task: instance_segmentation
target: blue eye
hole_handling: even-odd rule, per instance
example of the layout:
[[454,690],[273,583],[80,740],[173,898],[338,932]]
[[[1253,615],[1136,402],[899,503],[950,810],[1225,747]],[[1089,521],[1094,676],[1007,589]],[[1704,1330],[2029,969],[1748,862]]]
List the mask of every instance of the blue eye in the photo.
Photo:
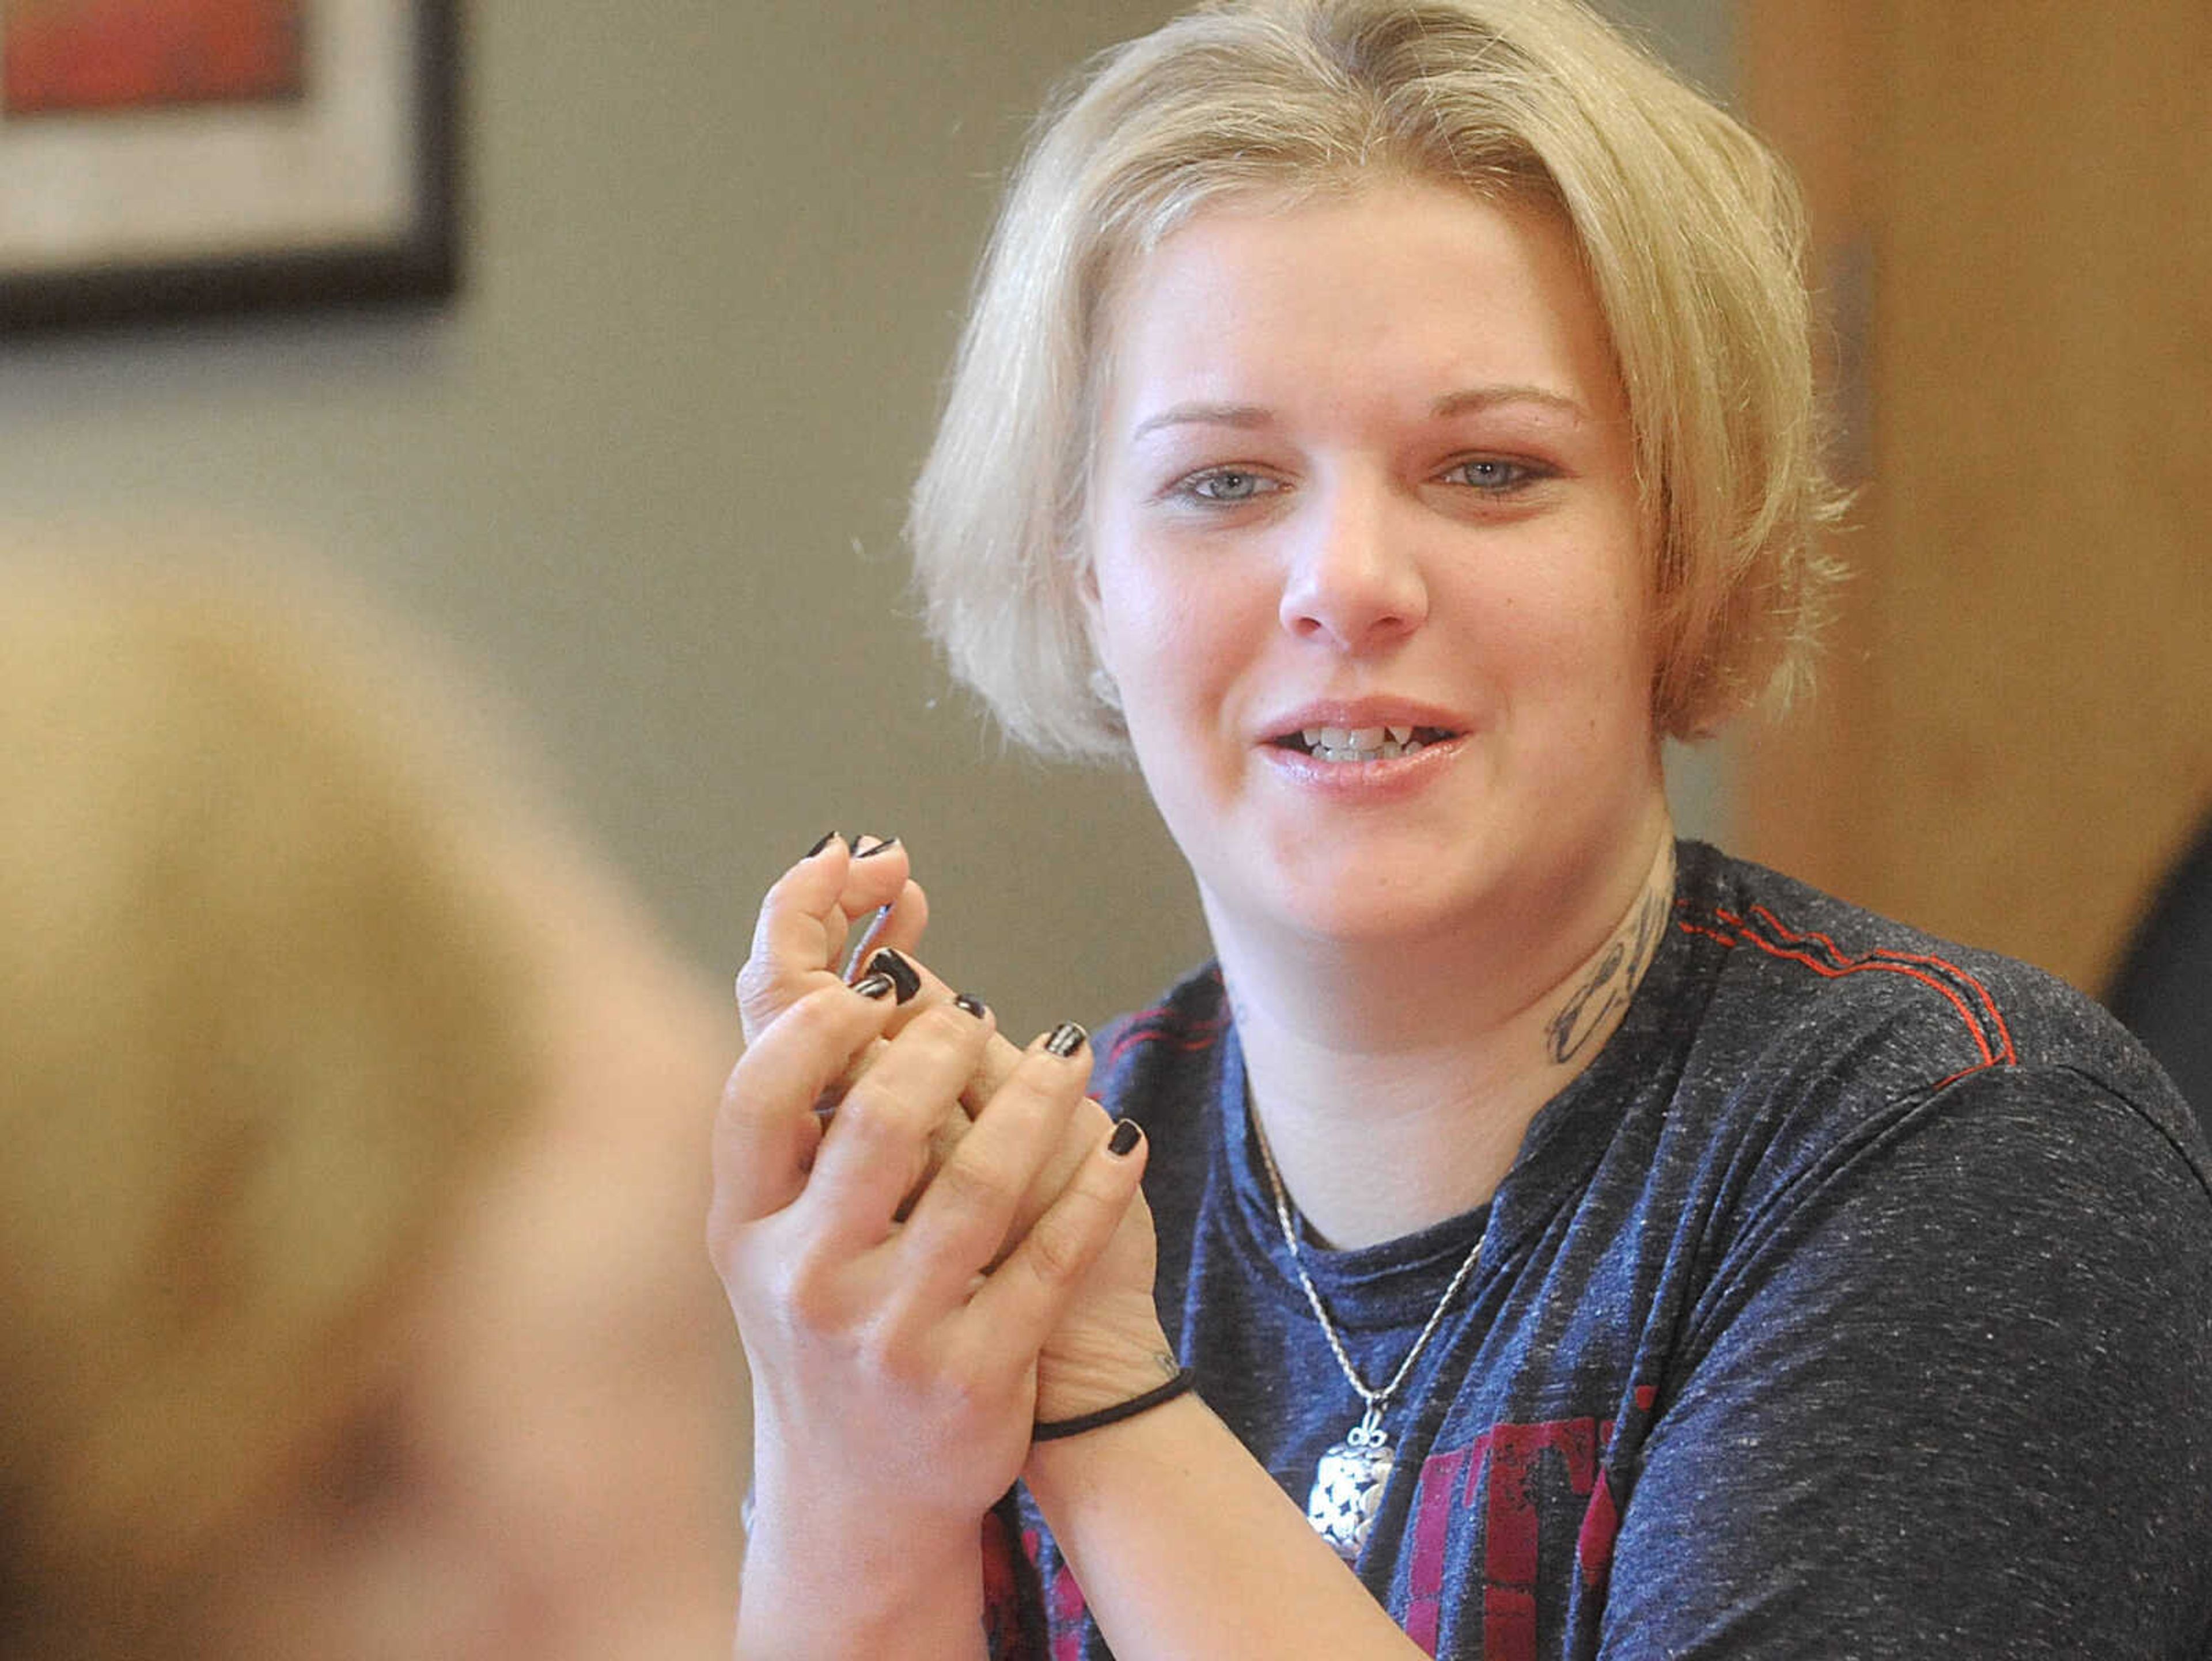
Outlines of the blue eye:
[[1462,483],[1484,492],[1504,493],[1522,486],[1535,476],[1534,470],[1523,464],[1492,458],[1480,458],[1458,462],[1443,475],[1447,482]]
[[1179,488],[1184,494],[1206,502],[1219,504],[1243,503],[1279,488],[1273,481],[1253,470],[1231,467],[1213,469],[1191,476]]

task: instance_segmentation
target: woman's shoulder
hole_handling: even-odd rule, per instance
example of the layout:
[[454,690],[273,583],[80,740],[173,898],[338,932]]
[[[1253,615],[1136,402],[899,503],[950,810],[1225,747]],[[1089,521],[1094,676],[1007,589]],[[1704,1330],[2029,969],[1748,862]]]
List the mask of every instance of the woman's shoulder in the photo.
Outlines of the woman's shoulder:
[[1949,941],[1835,897],[1795,879],[1698,844],[1685,844],[1674,920],[1705,972],[1694,977],[1711,991],[1705,1021],[1744,1026],[1776,1044],[1821,1057],[1855,1054],[1864,1067],[1896,1070],[1899,1086],[1934,1085],[1971,1070],[1992,1067],[2060,1066],[2094,1076],[2124,1095],[2163,1100],[2172,1093],[2142,1046],[2099,1004],[2051,973],[2002,954]]
[[1122,1111],[1135,1099],[1156,1096],[1164,1087],[1216,1078],[1231,1021],[1228,1001],[1218,963],[1207,962],[1179,979],[1154,1004],[1114,1017],[1095,1037],[1097,1057],[1092,1090],[1109,1106]]
[[1129,1117],[1142,1125],[1154,1149],[1145,1186],[1161,1235],[1164,1291],[1180,1278],[1191,1221],[1197,1215],[1220,1144],[1224,1100],[1240,1100],[1243,1090],[1241,1055],[1235,1042],[1226,992],[1217,965],[1208,963],[1183,978],[1154,1004],[1109,1021],[1096,1036],[1092,1093],[1115,1117]]
[[2179,1156],[2198,1184],[2212,1193],[2212,1154],[2189,1107],[2139,1043],[2102,1008],[2056,976],[2014,958],[1942,939],[1757,865],[1694,844],[1685,845],[1674,923],[1693,967],[1682,976],[1682,991],[1701,1001],[1685,1072],[1729,1079],[1740,1102],[1765,1102],[1820,1137],[1853,1134],[1936,1100],[1988,1106],[2010,1100],[2042,1117],[2077,1103],[2085,1113],[2112,1109],[2139,1123],[2144,1149]]

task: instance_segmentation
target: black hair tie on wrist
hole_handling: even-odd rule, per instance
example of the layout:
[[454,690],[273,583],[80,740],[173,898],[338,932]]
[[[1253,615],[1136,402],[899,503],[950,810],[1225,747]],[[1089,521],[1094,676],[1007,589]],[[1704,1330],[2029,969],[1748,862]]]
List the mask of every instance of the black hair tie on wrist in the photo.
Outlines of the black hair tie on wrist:
[[1191,1391],[1197,1379],[1194,1369],[1183,1367],[1169,1381],[1120,1403],[1073,1418],[1035,1424],[1032,1434],[1033,1441],[1039,1442],[1065,1438],[1126,1421]]

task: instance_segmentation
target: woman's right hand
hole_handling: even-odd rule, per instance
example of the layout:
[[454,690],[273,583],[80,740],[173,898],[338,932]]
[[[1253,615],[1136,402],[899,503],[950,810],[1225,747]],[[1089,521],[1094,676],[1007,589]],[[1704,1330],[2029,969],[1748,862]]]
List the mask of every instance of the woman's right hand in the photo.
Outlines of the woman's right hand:
[[759,1032],[731,1077],[716,1125],[710,1244],[751,1368],[755,1418],[755,1519],[739,1617],[740,1653],[863,1652],[893,1631],[898,1652],[940,1652],[915,1640],[918,1629],[963,1635],[951,1654],[972,1647],[981,1614],[978,1525],[1022,1468],[1037,1411],[1037,1355],[1136,1198],[1144,1144],[1117,1156],[1100,1135],[1012,1249],[992,1267],[1021,1198],[1065,1141],[1089,1073],[1088,1049],[1039,1040],[1020,1057],[909,1209],[904,1203],[928,1166],[930,1133],[975,1074],[993,1031],[991,1021],[946,1003],[914,1015],[886,1040],[825,1126],[814,1104],[892,1024],[892,1001],[834,983],[811,990]]

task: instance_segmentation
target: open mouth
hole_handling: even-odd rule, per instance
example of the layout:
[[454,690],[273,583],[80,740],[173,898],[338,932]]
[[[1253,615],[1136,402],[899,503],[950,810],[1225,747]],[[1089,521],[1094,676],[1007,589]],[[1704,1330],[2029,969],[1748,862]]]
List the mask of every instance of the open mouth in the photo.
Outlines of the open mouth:
[[1353,728],[1314,727],[1284,734],[1269,741],[1271,745],[1329,762],[1361,762],[1393,759],[1418,753],[1422,748],[1457,736],[1449,730],[1437,727],[1400,725]]

